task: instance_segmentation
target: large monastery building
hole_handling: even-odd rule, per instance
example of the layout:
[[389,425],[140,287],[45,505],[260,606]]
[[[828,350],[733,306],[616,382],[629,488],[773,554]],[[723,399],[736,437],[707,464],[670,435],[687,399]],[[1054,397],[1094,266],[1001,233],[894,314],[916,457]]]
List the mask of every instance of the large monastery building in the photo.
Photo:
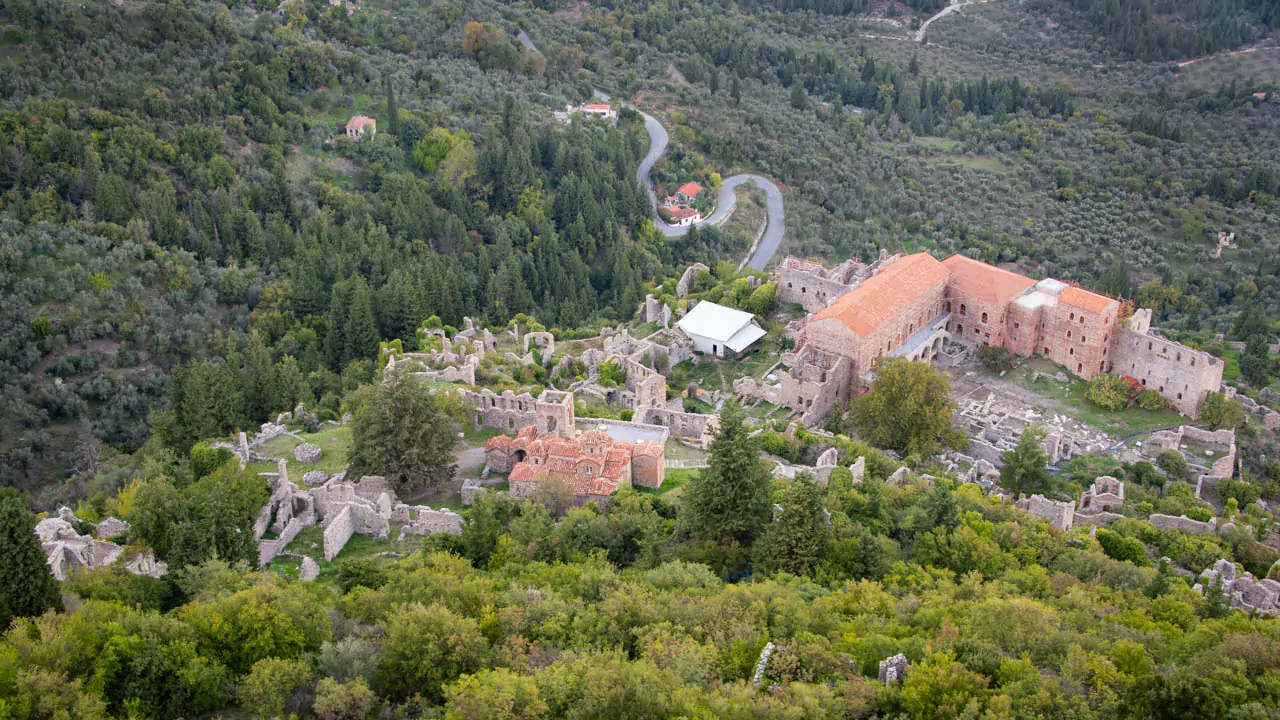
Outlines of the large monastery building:
[[750,379],[735,389],[804,411],[806,421],[817,421],[834,403],[846,399],[870,383],[875,362],[882,357],[901,357],[929,363],[948,359],[957,346],[1004,346],[1018,357],[1044,356],[1085,380],[1109,371],[1124,375],[1158,392],[1183,413],[1194,417],[1206,393],[1220,389],[1223,362],[1219,359],[1162,338],[1150,329],[1150,314],[1140,311],[1123,323],[1119,301],[1054,279],[1037,280],[958,254],[939,262],[926,252],[895,258],[883,254],[870,266],[854,259],[832,269],[787,257],[775,276],[782,302],[799,302],[814,314],[801,326],[796,350],[783,358],[790,371],[780,375],[779,384],[760,386]]

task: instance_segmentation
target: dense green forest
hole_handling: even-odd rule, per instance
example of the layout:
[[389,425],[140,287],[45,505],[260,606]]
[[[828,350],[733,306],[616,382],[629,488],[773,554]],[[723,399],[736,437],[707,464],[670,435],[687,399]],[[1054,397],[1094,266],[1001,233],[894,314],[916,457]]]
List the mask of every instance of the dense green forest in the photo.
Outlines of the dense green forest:
[[[381,14],[356,14],[322,3],[292,5],[281,21],[242,6],[162,4],[74,9],[16,3],[10,11],[22,21],[0,88],[10,108],[0,112],[0,196],[3,200],[4,386],[4,483],[24,485],[85,468],[68,464],[99,442],[129,453],[145,440],[151,406],[167,398],[179,426],[170,434],[182,447],[206,435],[255,424],[307,396],[336,409],[345,371],[367,378],[380,338],[412,338],[424,319],[434,314],[457,326],[465,315],[502,325],[515,313],[536,311],[548,326],[571,328],[629,317],[643,296],[641,283],[696,259],[717,259],[737,249],[712,230],[670,247],[652,236],[647,201],[633,174],[646,139],[633,115],[617,128],[578,125],[564,129],[533,121],[522,97],[543,102],[547,85],[574,99],[581,88],[539,75],[547,64],[502,61],[517,49],[500,28],[471,43],[458,7],[416,7],[411,36],[395,35]],[[268,366],[284,363],[298,391],[189,419],[182,407],[202,404],[257,372],[265,342]],[[334,131],[357,109],[392,117],[369,142],[354,142]],[[166,374],[186,360],[217,356],[214,365],[193,363],[166,388]],[[436,50],[430,62],[409,62],[420,47]],[[188,400],[183,386],[215,384]]]

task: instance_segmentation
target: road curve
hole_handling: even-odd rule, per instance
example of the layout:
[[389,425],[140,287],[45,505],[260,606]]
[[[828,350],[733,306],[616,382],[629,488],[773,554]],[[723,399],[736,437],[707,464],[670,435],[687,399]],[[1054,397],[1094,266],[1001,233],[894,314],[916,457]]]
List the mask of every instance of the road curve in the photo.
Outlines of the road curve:
[[[752,174],[738,174],[723,180],[718,193],[716,210],[702,222],[718,225],[728,218],[735,208],[736,198],[735,188],[747,183],[753,183],[764,191],[766,196],[766,228],[747,263],[754,270],[764,270],[780,245],[785,231],[785,215],[783,197],[777,185],[767,178]],[[653,224],[665,237],[678,237],[687,234],[691,227],[669,225],[658,213],[658,200],[650,175],[651,170],[666,150],[670,137],[660,122],[651,115],[634,108],[642,116],[650,141],[649,150],[637,169],[637,181],[646,188],[653,211]],[[606,103],[610,100],[609,96],[597,91],[595,96]]]
[[987,0],[951,0],[950,4],[937,13],[925,20],[915,33],[914,40],[918,43],[924,43],[928,26],[937,20],[947,16],[969,5],[987,2]]

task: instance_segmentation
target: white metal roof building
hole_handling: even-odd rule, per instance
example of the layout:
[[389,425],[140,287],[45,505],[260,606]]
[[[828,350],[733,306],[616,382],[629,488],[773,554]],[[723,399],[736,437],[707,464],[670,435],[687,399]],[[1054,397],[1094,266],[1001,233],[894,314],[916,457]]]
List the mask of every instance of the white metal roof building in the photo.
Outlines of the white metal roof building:
[[739,354],[767,333],[755,323],[753,314],[722,306],[711,302],[704,301],[699,303],[675,324],[692,340],[695,351],[720,357]]

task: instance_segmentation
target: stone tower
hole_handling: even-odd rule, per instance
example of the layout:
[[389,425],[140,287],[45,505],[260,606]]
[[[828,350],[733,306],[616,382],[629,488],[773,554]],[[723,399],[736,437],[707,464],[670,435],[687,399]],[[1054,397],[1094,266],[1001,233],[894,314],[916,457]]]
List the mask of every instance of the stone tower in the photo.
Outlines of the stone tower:
[[575,434],[574,393],[549,390],[545,390],[536,401],[535,408],[539,438],[555,434],[564,438],[573,438]]

